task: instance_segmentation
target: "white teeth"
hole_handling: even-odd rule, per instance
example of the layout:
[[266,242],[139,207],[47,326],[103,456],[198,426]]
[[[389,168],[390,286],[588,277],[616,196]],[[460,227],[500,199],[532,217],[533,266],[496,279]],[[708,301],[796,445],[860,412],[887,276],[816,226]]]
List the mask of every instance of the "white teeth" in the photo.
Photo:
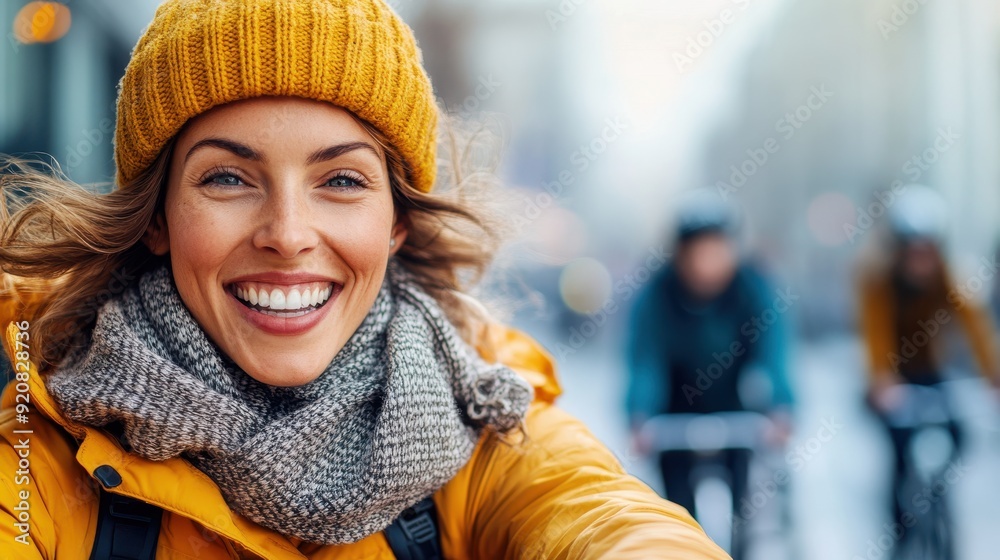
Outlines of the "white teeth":
[[269,307],[273,310],[283,310],[286,308],[285,301],[285,297],[284,293],[277,289],[272,289],[270,296],[271,301]]
[[288,317],[296,316],[299,311],[303,314],[313,310],[309,308],[321,305],[329,299],[332,293],[332,285],[325,288],[314,287],[313,290],[297,288],[285,292],[277,288],[270,290],[263,289],[235,287],[233,291],[239,299],[252,305],[258,306],[265,309],[259,311],[269,314],[278,311],[284,311],[279,316]]
[[302,308],[302,301],[300,293],[297,289],[293,289],[288,292],[286,303],[286,309],[292,310],[296,310]]

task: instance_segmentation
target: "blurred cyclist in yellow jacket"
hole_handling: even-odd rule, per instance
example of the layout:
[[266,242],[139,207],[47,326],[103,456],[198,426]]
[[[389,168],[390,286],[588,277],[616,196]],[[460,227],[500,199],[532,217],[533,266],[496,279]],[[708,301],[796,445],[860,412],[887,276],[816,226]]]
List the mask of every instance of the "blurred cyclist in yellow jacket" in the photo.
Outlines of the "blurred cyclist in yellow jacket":
[[[904,385],[932,386],[944,381],[942,353],[943,333],[956,325],[961,329],[984,375],[997,380],[998,364],[993,341],[993,326],[989,317],[973,300],[969,292],[952,281],[943,252],[942,242],[947,219],[943,197],[921,185],[910,185],[888,211],[888,241],[882,248],[887,252],[863,267],[859,286],[860,304],[860,324],[870,367],[869,405],[888,430],[894,451],[893,520],[900,523],[910,504],[902,502],[902,487],[909,467],[909,448],[915,430],[899,428],[890,418],[904,405],[905,391],[898,390]],[[949,412],[947,426],[957,453],[961,449],[962,435],[953,413]],[[945,398],[942,406],[949,407]]]

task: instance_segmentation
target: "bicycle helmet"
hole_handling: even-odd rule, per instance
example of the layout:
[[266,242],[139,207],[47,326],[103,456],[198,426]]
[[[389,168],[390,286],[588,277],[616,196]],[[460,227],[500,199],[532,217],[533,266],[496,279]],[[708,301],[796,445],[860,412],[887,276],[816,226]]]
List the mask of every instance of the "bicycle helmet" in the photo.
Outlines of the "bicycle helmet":
[[946,199],[936,191],[923,185],[912,184],[905,187],[897,200],[888,207],[888,222],[890,231],[894,237],[902,241],[924,240],[940,244],[944,239],[948,223]]
[[708,190],[701,189],[693,193],[679,204],[677,215],[677,232],[678,240],[682,242],[704,233],[721,233],[728,236],[733,235],[737,229],[738,218],[734,208],[715,193]]

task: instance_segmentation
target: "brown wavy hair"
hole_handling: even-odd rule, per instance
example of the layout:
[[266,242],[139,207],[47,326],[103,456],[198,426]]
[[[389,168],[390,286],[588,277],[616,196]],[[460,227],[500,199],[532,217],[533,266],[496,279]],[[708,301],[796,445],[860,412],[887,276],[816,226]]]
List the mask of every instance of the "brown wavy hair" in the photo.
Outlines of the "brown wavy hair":
[[[164,258],[153,255],[142,241],[149,224],[162,210],[176,136],[167,142],[154,162],[133,181],[107,193],[108,185],[81,186],[68,178],[55,162],[0,156],[0,270],[4,273],[0,287],[0,298],[12,298],[18,308],[18,320],[30,319],[32,352],[42,372],[58,364],[70,350],[86,343],[100,307]],[[483,307],[464,295],[483,276],[501,242],[503,229],[491,210],[489,187],[494,169],[485,169],[473,153],[482,148],[481,136],[489,131],[484,127],[464,128],[442,113],[440,144],[439,180],[430,194],[419,191],[411,185],[406,163],[381,132],[368,123],[355,117],[381,148],[386,159],[395,209],[408,228],[408,236],[396,255],[416,277],[423,288],[438,301],[466,339],[472,342],[481,322],[489,319]]]

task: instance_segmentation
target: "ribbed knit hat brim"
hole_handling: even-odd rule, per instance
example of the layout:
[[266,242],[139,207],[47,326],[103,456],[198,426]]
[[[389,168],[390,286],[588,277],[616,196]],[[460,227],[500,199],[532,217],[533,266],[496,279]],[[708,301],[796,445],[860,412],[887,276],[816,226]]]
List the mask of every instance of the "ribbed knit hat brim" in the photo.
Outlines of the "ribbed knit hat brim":
[[434,185],[437,109],[432,88],[411,30],[382,0],[168,0],[157,9],[156,15],[136,45],[119,87],[115,144],[118,186],[129,183],[152,163],[166,143],[191,118],[223,103],[260,96],[294,96],[330,102],[353,112],[383,133],[403,157],[414,187],[427,193]]

